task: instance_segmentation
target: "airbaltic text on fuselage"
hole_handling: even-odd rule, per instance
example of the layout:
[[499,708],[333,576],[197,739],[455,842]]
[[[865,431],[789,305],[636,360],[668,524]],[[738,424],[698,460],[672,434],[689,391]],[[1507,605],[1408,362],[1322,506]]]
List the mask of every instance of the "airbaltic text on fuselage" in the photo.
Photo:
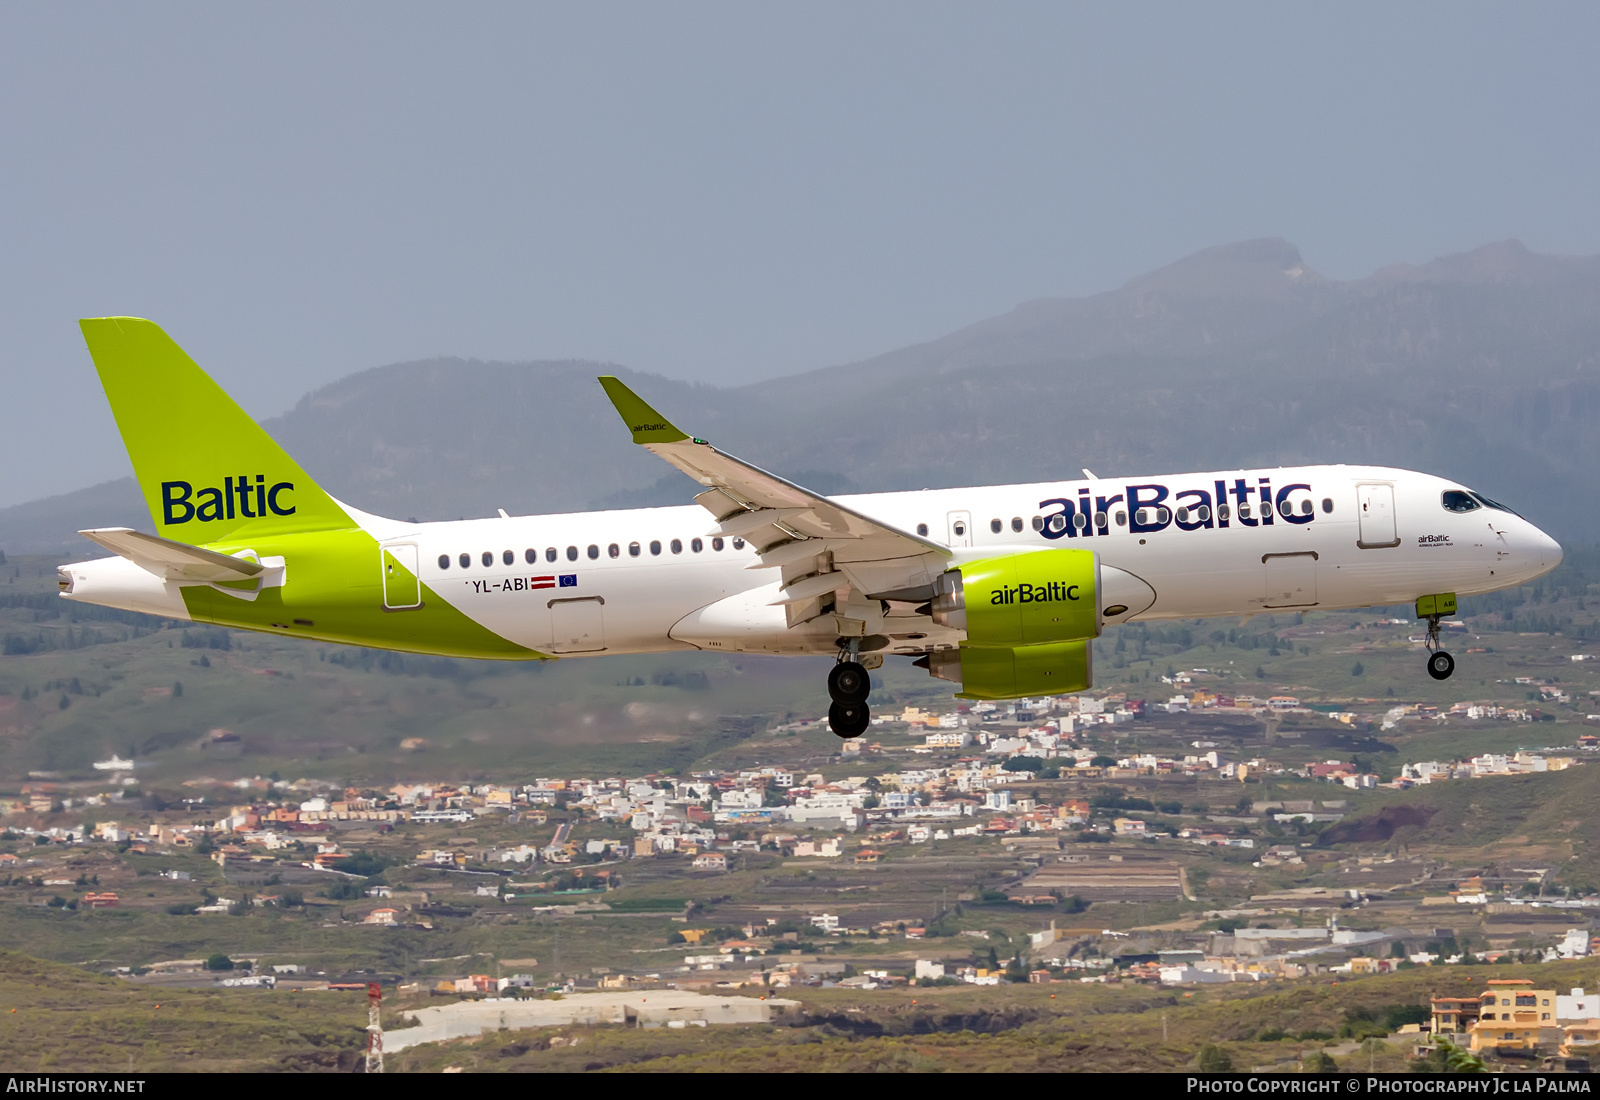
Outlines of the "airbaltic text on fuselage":
[[1061,582],[1051,581],[1043,584],[1020,583],[1016,586],[997,589],[991,593],[990,605],[1041,603],[1075,601],[1079,599],[1080,585],[1069,585]]
[[295,505],[285,503],[283,495],[294,490],[293,482],[279,482],[268,486],[264,475],[256,474],[252,483],[250,476],[226,477],[222,487],[203,487],[197,490],[188,481],[166,481],[162,483],[163,521],[168,526],[186,523],[192,520],[203,522],[239,518],[256,518],[268,515],[288,516],[296,513]]
[[1077,498],[1063,497],[1040,501],[1039,508],[1059,507],[1043,516],[1041,533],[1046,540],[1110,535],[1115,512],[1126,511],[1129,532],[1152,533],[1173,526],[1186,531],[1217,528],[1273,526],[1278,519],[1291,524],[1309,524],[1316,518],[1313,489],[1308,483],[1293,483],[1274,488],[1268,475],[1216,480],[1206,488],[1186,488],[1173,493],[1166,484],[1126,484],[1123,494],[1093,495],[1087,486],[1078,490]]

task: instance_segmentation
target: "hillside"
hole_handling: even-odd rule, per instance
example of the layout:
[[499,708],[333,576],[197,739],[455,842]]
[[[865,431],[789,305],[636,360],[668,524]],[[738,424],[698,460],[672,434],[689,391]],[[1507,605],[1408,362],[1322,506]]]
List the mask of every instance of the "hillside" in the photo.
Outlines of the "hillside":
[[[720,389],[619,372],[674,420],[742,456],[827,491],[897,489],[1076,476],[1085,465],[1104,475],[1320,461],[1372,462],[1450,474],[1510,502],[1565,541],[1600,539],[1600,518],[1588,473],[1600,457],[1600,258],[1543,257],[1507,241],[1417,267],[1394,266],[1357,281],[1335,282],[1315,274],[1287,241],[1262,240],[1209,249],[1098,296],[1036,301],[937,339],[867,360],[740,388]],[[580,361],[509,363],[438,359],[366,370],[310,394],[266,427],[334,494],[370,511],[429,519],[682,502],[690,484],[631,446],[593,377],[619,368]],[[0,548],[15,553],[77,549],[76,528],[127,521],[141,512],[130,480],[0,511]]]

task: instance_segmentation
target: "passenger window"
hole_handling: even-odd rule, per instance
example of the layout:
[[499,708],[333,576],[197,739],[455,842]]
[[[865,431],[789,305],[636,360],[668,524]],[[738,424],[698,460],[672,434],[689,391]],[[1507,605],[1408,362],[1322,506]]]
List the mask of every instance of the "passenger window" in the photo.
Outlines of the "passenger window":
[[438,565],[440,570],[447,570],[450,566],[450,559],[448,554],[441,554],[438,559]]
[[925,537],[928,535],[928,526],[924,523],[917,524],[915,529],[918,536]]
[[507,566],[514,564],[515,558],[514,552],[508,549],[503,552],[502,557],[503,564]]
[[1247,503],[1240,503],[1238,510],[1238,514],[1241,519],[1246,519],[1251,518],[1252,513],[1251,506]]
[[1126,524],[1127,520],[1126,513],[1120,510],[1116,514],[1115,518],[1117,526],[1122,526]]
[[1219,504],[1217,508],[1217,515],[1220,521],[1226,521],[1230,518],[1231,512],[1230,506],[1226,504]]
[[670,541],[670,549],[673,554],[681,554],[683,547],[683,545],[680,539],[675,538]]
[[533,564],[537,562],[538,558],[538,554],[536,550],[532,548],[525,549],[524,559],[529,564]]
[[1135,512],[1135,518],[1138,523],[1142,525],[1151,522],[1150,517],[1150,513],[1148,509],[1141,508]]
[[720,551],[725,547],[724,539],[720,537],[714,537],[712,540],[712,549],[715,551]]
[[991,532],[997,534],[1001,533],[1003,526],[1002,521],[997,518],[991,520]]
[[1300,509],[1301,514],[1305,516],[1311,516],[1314,510],[1312,503],[1308,498],[1301,502]]
[[557,561],[558,555],[558,550],[554,547],[548,547],[545,552],[546,561],[552,563]]
[[1011,527],[1014,532],[1022,532],[1024,528],[1023,520],[1019,517],[1014,517],[1011,522]]
[[1290,517],[1293,513],[1293,506],[1291,502],[1284,500],[1279,503],[1279,513],[1284,517]]
[[1445,510],[1454,513],[1466,513],[1477,509],[1481,506],[1468,493],[1457,490],[1449,490],[1442,493],[1442,504]]
[[1049,524],[1049,529],[1053,532],[1059,532],[1064,531],[1066,525],[1065,516],[1061,514],[1057,514],[1050,517]]
[[458,560],[460,568],[464,569],[469,568],[471,561],[470,555],[466,553],[460,553]]
[[591,560],[598,560],[600,552],[599,548],[597,544],[590,544],[587,548],[587,557]]
[[1176,518],[1179,523],[1183,523],[1187,522],[1189,517],[1187,507],[1178,507],[1176,514]]
[[1331,514],[1334,509],[1334,503],[1332,498],[1324,498],[1322,502],[1322,509],[1325,514]]
[[741,537],[735,537],[732,541],[732,546],[735,550],[739,550],[743,548],[745,544],[745,540]]
[[1076,529],[1081,530],[1085,529],[1088,525],[1088,518],[1082,513],[1076,513],[1073,518],[1073,523]]
[[700,553],[703,549],[703,541],[699,538],[695,538],[691,540],[690,547],[694,553]]
[[578,561],[578,548],[575,546],[569,546],[567,549],[567,561]]
[[1098,512],[1094,514],[1094,523],[1097,528],[1105,528],[1108,524],[1108,515],[1104,512]]
[[1200,505],[1196,510],[1196,515],[1199,521],[1203,523],[1210,519],[1210,508],[1206,505]]
[[492,566],[493,560],[493,556],[492,552],[485,551],[481,555],[482,564],[486,567]]
[[620,556],[620,548],[618,544],[613,543],[608,545],[608,557],[615,559]]
[[1035,515],[1032,519],[1032,528],[1037,532],[1044,530],[1044,521],[1042,516]]
[[652,540],[649,545],[650,553],[654,556],[660,555],[662,551],[662,545],[659,540]]
[[628,549],[629,557],[639,557],[641,552],[641,545],[637,542],[630,542]]

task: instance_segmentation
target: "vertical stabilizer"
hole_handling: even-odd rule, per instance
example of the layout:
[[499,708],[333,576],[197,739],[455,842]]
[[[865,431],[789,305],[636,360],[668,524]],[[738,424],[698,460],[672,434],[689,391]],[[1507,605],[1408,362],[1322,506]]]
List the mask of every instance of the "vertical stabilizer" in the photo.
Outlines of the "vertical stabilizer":
[[158,534],[183,543],[202,544],[355,526],[346,512],[155,323],[137,318],[111,317],[79,321]]

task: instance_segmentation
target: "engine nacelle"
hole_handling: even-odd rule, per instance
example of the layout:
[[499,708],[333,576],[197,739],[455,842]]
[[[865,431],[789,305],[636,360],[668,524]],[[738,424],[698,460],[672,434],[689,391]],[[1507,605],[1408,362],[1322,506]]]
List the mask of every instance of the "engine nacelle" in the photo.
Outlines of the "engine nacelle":
[[959,698],[990,700],[1064,694],[1086,690],[1092,685],[1092,649],[1089,640],[1008,647],[982,647],[963,644],[959,649],[936,651],[921,661],[933,676],[960,683]]
[[1092,550],[1053,549],[968,562],[941,575],[935,582],[935,596],[929,611],[937,624],[965,632],[969,646],[1008,647],[1091,639],[1101,634],[1099,560]]
[[920,662],[935,676],[962,684],[961,698],[994,699],[1063,694],[1085,690],[1092,685],[1092,640],[1100,635],[1105,622],[1121,622],[1149,608],[1155,602],[1155,590],[1134,574],[1101,565],[1095,552],[1075,549],[1052,549],[968,562],[939,576],[928,612],[938,624],[967,634],[959,649],[936,651]]

